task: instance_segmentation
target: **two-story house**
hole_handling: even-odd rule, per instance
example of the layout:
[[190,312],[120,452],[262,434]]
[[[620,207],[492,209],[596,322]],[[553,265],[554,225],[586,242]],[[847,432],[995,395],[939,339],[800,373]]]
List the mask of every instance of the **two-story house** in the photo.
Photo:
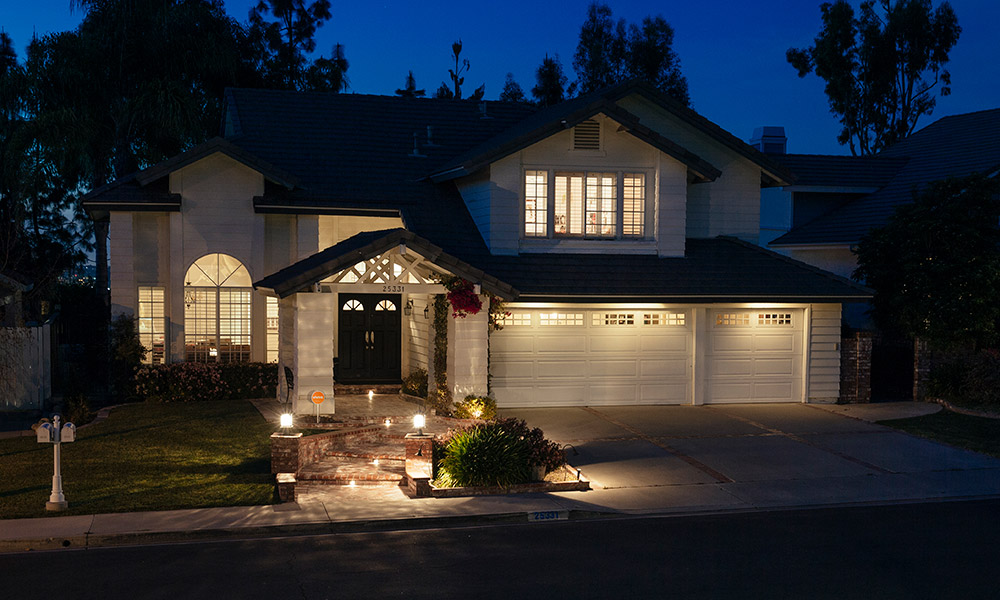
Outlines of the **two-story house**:
[[334,383],[396,382],[416,368],[434,369],[433,297],[445,291],[440,277],[457,276],[508,302],[502,330],[490,333],[486,311],[447,322],[447,379],[454,397],[491,390],[500,406],[834,401],[838,398],[841,304],[867,299],[871,292],[842,278],[758,247],[760,187],[790,185],[788,170],[688,108],[643,85],[632,82],[542,109],[522,104],[233,89],[227,93],[223,136],[89,194],[84,203],[95,219],[110,219],[111,295],[115,312],[136,315],[152,362],[270,360],[293,370],[298,411],[307,413],[310,391],[332,392]]

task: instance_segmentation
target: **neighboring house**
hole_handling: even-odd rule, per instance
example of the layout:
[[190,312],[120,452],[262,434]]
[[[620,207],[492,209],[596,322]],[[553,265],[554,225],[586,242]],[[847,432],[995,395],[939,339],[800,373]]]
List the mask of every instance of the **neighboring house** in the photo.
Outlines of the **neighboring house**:
[[310,412],[310,391],[333,392],[333,383],[392,383],[418,367],[433,371],[433,295],[443,293],[440,276],[459,276],[508,301],[503,330],[488,334],[487,312],[447,321],[447,378],[452,395],[485,394],[489,385],[500,406],[835,401],[838,397],[841,305],[871,297],[867,288],[758,247],[760,187],[790,185],[789,170],[687,108],[641,84],[624,84],[543,109],[510,103],[231,89],[226,96],[224,136],[90,193],[84,202],[94,219],[110,219],[111,300],[115,312],[136,315],[153,362],[267,360],[292,369],[298,412]]
[[[775,207],[776,225],[784,225],[784,231],[776,231],[767,245],[783,254],[849,278],[857,266],[853,248],[872,228],[884,225],[900,206],[908,203],[930,182],[951,177],[963,177],[975,172],[995,175],[1000,167],[1000,108],[943,118],[918,131],[875,156],[866,157],[784,154],[780,147],[768,147],[768,156],[794,173],[796,180],[793,185],[765,191],[763,204]],[[766,141],[784,138],[780,128],[763,128],[750,143],[760,147]],[[849,315],[848,321],[855,326],[869,325],[860,304]]]

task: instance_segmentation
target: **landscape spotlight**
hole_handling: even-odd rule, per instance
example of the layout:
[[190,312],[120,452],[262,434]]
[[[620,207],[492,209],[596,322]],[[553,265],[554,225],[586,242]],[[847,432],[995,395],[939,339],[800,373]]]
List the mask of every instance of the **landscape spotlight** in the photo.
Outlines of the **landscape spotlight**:
[[284,413],[280,415],[280,426],[285,429],[291,428],[293,424],[293,415],[289,413]]

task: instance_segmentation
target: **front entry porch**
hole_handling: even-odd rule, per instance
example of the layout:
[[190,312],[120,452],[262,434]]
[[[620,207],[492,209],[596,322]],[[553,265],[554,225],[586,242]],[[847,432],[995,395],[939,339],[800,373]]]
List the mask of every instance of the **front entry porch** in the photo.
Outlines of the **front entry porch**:
[[[405,375],[419,369],[427,370],[429,384],[434,385],[436,327],[433,306],[435,296],[447,292],[441,281],[458,276],[493,294],[509,299],[517,294],[514,289],[447,254],[425,240],[403,229],[359,234],[255,283],[259,292],[278,297],[279,313],[278,333],[279,398],[289,398],[296,414],[332,415],[339,412],[336,386],[360,387],[399,383]],[[462,319],[448,317],[445,334],[447,351],[446,386],[453,397],[487,394],[488,360],[488,309]],[[292,377],[285,377],[286,366]],[[481,296],[488,307],[488,298]]]

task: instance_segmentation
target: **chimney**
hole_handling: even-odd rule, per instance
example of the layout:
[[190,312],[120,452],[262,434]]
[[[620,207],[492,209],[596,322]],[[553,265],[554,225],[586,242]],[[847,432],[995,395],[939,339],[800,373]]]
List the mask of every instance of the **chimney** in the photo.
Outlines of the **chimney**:
[[487,101],[481,101],[479,105],[479,109],[481,113],[481,119],[491,119],[492,117],[487,114]]
[[787,139],[783,126],[764,126],[755,128],[752,137],[749,142],[750,145],[761,152],[771,154],[785,154],[787,147]]

